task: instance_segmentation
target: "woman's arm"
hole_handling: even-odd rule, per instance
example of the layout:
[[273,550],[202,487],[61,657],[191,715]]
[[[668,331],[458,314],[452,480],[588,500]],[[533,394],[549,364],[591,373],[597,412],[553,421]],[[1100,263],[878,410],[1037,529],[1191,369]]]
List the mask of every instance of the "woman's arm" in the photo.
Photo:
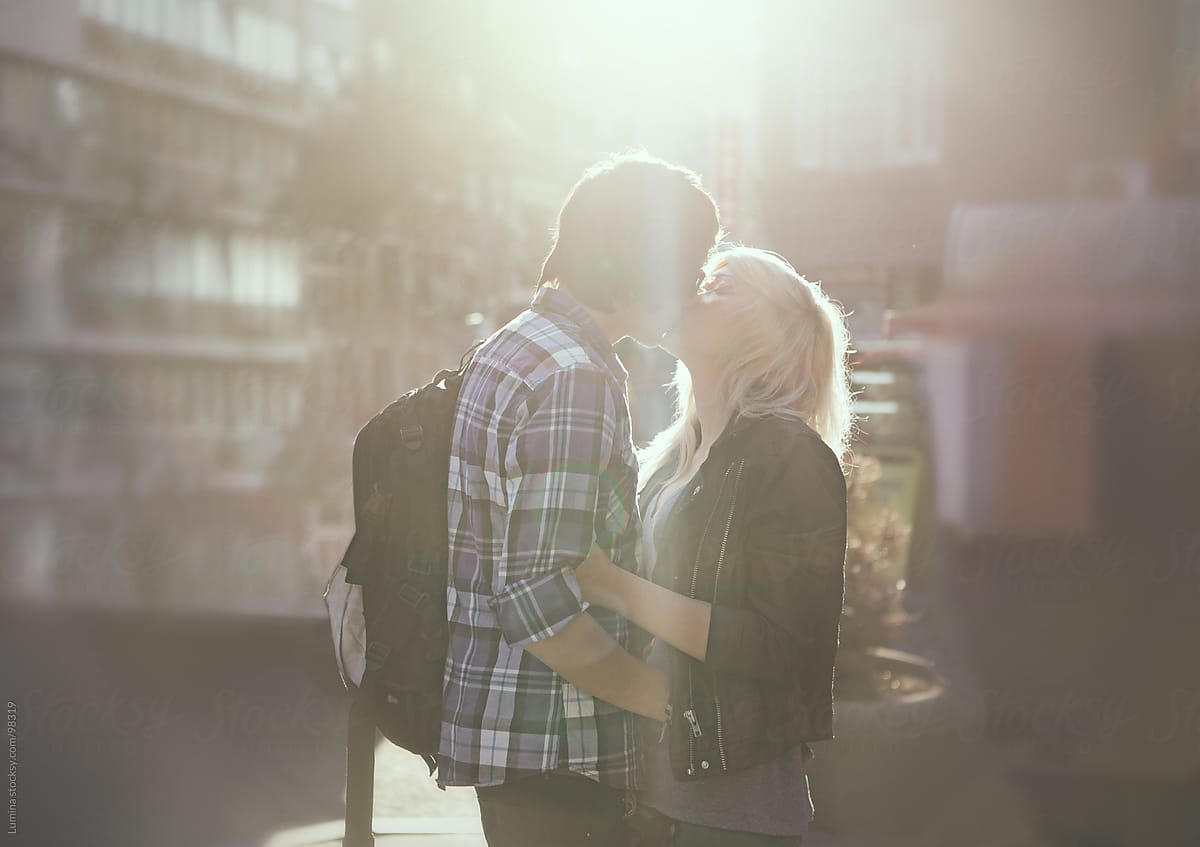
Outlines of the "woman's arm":
[[595,549],[576,572],[587,600],[611,609],[685,653],[705,663],[714,670],[766,679],[790,679],[805,665],[827,661],[838,640],[838,625],[843,601],[846,528],[845,482],[836,458],[824,447],[806,441],[793,445],[768,466],[757,486],[769,493],[747,526],[741,566],[747,570],[747,603],[741,607],[717,605],[694,600],[636,576],[616,566]]
[[609,608],[683,652],[701,661],[706,657],[712,607],[709,603],[692,599],[637,576],[611,563],[604,552],[594,547],[586,561],[575,570],[585,598],[590,602]]

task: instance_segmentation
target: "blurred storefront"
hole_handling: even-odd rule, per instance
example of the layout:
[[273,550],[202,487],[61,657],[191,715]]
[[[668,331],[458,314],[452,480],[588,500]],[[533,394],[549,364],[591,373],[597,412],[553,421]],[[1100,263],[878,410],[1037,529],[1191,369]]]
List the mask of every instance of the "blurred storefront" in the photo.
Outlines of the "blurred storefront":
[[[1200,676],[1190,650],[1200,637],[1194,606],[1200,585],[1194,517],[1196,479],[1200,479],[1200,291],[1197,287],[1200,198],[1154,197],[1119,203],[965,207],[956,211],[948,242],[948,292],[939,304],[893,317],[892,333],[921,342],[936,472],[936,514],[942,549],[939,601],[983,699],[987,739],[1025,753],[1013,771],[1030,791],[1030,806],[1072,832],[1157,831],[1172,845],[1200,831],[1193,807],[1179,801],[1200,776],[1200,754],[1179,735]],[[1085,820],[1047,805],[1067,787],[1110,813]],[[1114,811],[1117,797],[1158,798]]]
[[[841,39],[780,4],[766,63],[766,157],[763,195],[769,242],[853,310],[865,451],[902,441],[918,442],[931,485],[929,543],[915,549],[931,602],[926,647],[946,660],[953,703],[962,704],[1019,802],[1004,818],[1030,824],[1049,843],[1195,843],[1200,831],[1194,805],[1200,766],[1194,742],[1198,666],[1189,654],[1200,636],[1194,610],[1200,584],[1192,491],[1200,474],[1200,293],[1200,134],[1200,4],[1190,0],[1121,6],[1067,0],[1044,5],[925,3],[886,11],[852,2],[826,12]],[[907,807],[928,808],[917,825],[935,829],[952,818],[953,770],[903,782]],[[931,751],[958,727],[951,716],[882,736],[922,739]],[[855,797],[849,819],[889,826],[864,797]],[[865,765],[858,785],[885,784]],[[796,56],[809,57],[804,75],[795,71]],[[905,473],[892,484],[902,504]]]

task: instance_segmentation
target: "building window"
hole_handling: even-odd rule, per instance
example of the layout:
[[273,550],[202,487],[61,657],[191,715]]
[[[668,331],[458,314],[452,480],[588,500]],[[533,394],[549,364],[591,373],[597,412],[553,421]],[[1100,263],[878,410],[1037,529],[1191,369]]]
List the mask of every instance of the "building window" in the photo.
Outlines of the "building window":
[[828,77],[830,58],[827,46],[814,41],[805,45],[798,53],[801,63],[801,69],[795,82],[793,109],[794,164],[800,169],[820,169],[826,167],[826,133],[830,123]]
[[170,3],[165,5],[162,11],[162,25],[160,36],[165,43],[173,48],[186,48],[193,33],[199,30],[196,21],[200,11],[199,7],[192,3]]
[[179,271],[175,264],[178,259],[178,249],[170,232],[164,229],[158,229],[152,235],[152,279],[155,294],[165,299],[186,297],[188,293],[186,279]]
[[194,400],[194,418],[192,422],[199,429],[210,431],[220,427],[219,388],[218,373],[207,367],[202,367],[193,371],[191,375],[192,383],[192,392]]
[[1178,100],[1182,113],[1180,117],[1180,143],[1188,149],[1200,151],[1200,0],[1181,0],[1178,9],[1178,20],[1175,29],[1176,36],[1175,63],[1174,69],[1176,88],[1179,94]]
[[80,0],[79,7],[83,16],[140,38],[165,44],[177,50],[185,50],[218,63],[236,65],[256,75],[291,83],[298,75],[298,39],[295,29],[288,22],[219,0]]
[[936,164],[940,157],[942,126],[942,32],[940,27],[927,24],[898,27],[893,34],[890,68],[886,82],[884,162],[889,165],[919,165]]
[[0,255],[6,257],[4,270],[0,275],[0,314],[6,323],[15,323],[21,320],[22,287],[25,283],[25,277],[31,246],[30,216],[28,208],[5,202],[0,207]]
[[299,306],[301,295],[301,273],[298,247],[293,241],[282,239],[275,239],[273,246],[270,274],[271,282],[269,289],[269,304],[277,308],[292,309]]
[[108,217],[68,217],[65,231],[66,236],[61,259],[61,276],[65,291],[78,316],[89,322],[99,304],[111,299],[111,285],[109,281],[114,266],[123,227],[117,220]]
[[237,234],[230,240],[233,303],[258,307],[293,308],[300,304],[300,274],[298,249],[294,243],[281,237],[256,234]]
[[190,430],[195,430],[200,422],[202,398],[201,394],[202,388],[197,369],[192,367],[182,367],[180,371],[179,378],[183,388],[183,406],[181,412],[181,427]]
[[844,20],[831,19],[819,27],[812,27],[811,35],[796,47],[800,70],[793,82],[792,112],[793,164],[799,170],[861,171],[935,164],[940,158],[942,126],[941,71],[943,59],[941,25],[935,22],[897,22],[879,25],[865,50],[862,37],[855,38]]
[[230,239],[231,295],[232,302],[237,305],[259,306],[263,304],[265,288],[265,265],[262,254],[262,243],[260,237],[244,234],[237,234]]
[[241,7],[236,14],[235,43],[236,62],[243,68],[259,75],[289,82],[296,80],[298,65],[296,31],[287,24]]
[[[68,221],[62,256],[62,278],[70,295],[87,298],[152,297],[165,302],[203,302],[260,308],[294,309],[300,306],[302,277],[298,244],[290,237],[252,232],[228,233],[141,220],[121,221],[101,216],[72,216]],[[31,238],[28,211],[23,213],[10,206],[0,206],[0,243],[15,272],[4,275],[0,293],[7,284],[19,293],[20,271]]]
[[0,133],[7,135],[14,133],[26,137],[38,129],[49,125],[49,111],[54,103],[47,75],[33,68],[24,65],[5,63],[0,71]]
[[135,223],[125,227],[114,255],[112,274],[113,291],[128,296],[142,296],[152,293],[151,287],[153,271],[151,260],[153,242],[145,226]]
[[196,45],[201,53],[214,61],[227,63],[234,60],[236,54],[234,38],[231,38],[231,28],[227,16],[222,7],[216,0],[200,0],[198,12],[199,30],[194,37],[198,39]]
[[242,368],[233,372],[229,385],[232,395],[227,405],[227,409],[230,415],[228,422],[230,428],[235,431],[253,427],[257,423],[251,416],[254,403],[252,374],[248,369]]
[[229,286],[227,257],[223,242],[216,234],[210,231],[197,231],[191,235],[191,270],[195,284],[194,291],[195,297],[202,301],[219,302],[227,299]]
[[78,83],[70,77],[64,76],[58,80],[55,91],[58,116],[62,124],[68,127],[76,127],[81,123],[84,113],[83,91]]

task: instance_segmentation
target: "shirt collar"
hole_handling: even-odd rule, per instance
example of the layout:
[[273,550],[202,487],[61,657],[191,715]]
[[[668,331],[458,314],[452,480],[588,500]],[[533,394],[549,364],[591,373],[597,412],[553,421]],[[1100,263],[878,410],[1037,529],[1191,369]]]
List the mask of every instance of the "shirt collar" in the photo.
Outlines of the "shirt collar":
[[589,312],[564,290],[546,285],[541,285],[536,293],[531,304],[533,310],[549,317],[562,327],[575,329],[577,338],[610,369],[615,377],[623,384],[628,380],[628,373],[604,332]]

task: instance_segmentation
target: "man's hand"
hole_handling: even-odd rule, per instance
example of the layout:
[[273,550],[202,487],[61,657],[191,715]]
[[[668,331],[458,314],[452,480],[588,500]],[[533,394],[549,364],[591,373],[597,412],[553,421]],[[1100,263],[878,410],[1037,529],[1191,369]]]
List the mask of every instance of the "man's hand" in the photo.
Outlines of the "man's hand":
[[575,570],[575,574],[583,593],[584,598],[589,602],[607,608],[620,614],[624,614],[625,603],[619,593],[621,569],[612,563],[600,548],[594,546],[589,555]]
[[628,711],[658,720],[665,720],[669,700],[669,686],[665,675],[629,654],[591,616],[585,612],[580,614],[558,633],[548,638],[525,645],[525,650],[577,687],[591,695]]

